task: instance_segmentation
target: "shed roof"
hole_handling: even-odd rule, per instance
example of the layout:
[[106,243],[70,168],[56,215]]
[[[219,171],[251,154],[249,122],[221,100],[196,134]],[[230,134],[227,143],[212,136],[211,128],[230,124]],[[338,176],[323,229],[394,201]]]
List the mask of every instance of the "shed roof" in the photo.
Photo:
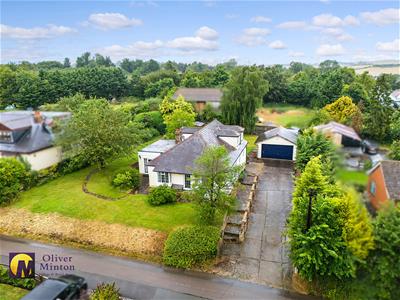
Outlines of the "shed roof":
[[278,127],[273,129],[266,131],[257,138],[256,143],[258,143],[274,137],[279,136],[290,142],[294,144],[296,144],[298,134],[294,131],[283,127]]
[[332,121],[327,124],[319,125],[314,127],[315,130],[323,132],[329,131],[330,132],[337,133],[355,140],[360,141],[362,140],[352,127],[347,126],[333,121]]
[[172,98],[175,99],[179,97],[179,96],[183,96],[184,97],[186,101],[195,102],[199,101],[210,102],[220,102],[223,94],[221,89],[215,88],[179,88],[175,93]]

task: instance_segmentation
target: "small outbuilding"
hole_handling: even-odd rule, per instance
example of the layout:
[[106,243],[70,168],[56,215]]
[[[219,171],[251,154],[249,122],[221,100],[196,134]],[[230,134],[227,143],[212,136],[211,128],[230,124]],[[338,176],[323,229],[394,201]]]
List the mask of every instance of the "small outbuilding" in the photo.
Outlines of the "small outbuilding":
[[361,140],[359,136],[353,128],[333,121],[332,121],[327,124],[319,125],[314,127],[315,130],[320,132],[331,139],[333,143],[339,146],[356,147],[360,146]]
[[293,130],[282,127],[278,127],[268,131],[266,131],[257,138],[256,142],[258,151],[257,152],[257,157],[260,158],[274,159],[291,160],[295,160],[296,154],[296,146],[297,138],[298,134],[296,130]]

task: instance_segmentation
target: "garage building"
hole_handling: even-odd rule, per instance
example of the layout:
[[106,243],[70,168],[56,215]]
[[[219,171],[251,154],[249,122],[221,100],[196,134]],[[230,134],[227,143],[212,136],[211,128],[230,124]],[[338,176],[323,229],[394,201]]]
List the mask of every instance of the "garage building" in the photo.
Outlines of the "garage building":
[[258,137],[256,141],[258,151],[256,156],[259,158],[277,159],[290,160],[295,160],[296,154],[296,144],[298,133],[294,130],[287,129],[283,127],[279,127],[265,132]]

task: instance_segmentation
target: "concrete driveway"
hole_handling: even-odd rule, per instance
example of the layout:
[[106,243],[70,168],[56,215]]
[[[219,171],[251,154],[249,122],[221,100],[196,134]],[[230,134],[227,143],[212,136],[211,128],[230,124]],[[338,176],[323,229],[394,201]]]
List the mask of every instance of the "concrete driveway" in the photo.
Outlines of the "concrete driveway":
[[227,245],[224,250],[224,254],[236,259],[234,270],[235,276],[252,281],[277,287],[290,289],[290,280],[291,274],[285,242],[284,233],[287,217],[291,209],[291,196],[293,188],[293,164],[287,161],[273,160],[266,160],[261,168],[253,168],[258,170],[259,181],[257,187],[255,200],[250,216],[249,227],[245,237],[245,241],[239,245]]

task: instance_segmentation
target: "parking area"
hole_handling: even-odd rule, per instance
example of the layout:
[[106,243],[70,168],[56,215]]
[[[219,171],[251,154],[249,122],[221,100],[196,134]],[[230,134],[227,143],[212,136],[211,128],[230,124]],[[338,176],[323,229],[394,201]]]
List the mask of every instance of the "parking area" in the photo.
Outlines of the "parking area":
[[291,161],[273,160],[265,160],[264,163],[252,163],[259,165],[255,167],[249,164],[249,167],[257,171],[259,178],[254,203],[249,221],[249,227],[243,243],[239,244],[226,244],[223,250],[223,254],[230,257],[231,261],[233,262],[232,271],[236,277],[260,283],[282,288],[290,288],[290,278],[291,273],[287,250],[285,244],[284,232],[286,224],[286,220],[291,208],[291,196],[293,188],[293,164]]

